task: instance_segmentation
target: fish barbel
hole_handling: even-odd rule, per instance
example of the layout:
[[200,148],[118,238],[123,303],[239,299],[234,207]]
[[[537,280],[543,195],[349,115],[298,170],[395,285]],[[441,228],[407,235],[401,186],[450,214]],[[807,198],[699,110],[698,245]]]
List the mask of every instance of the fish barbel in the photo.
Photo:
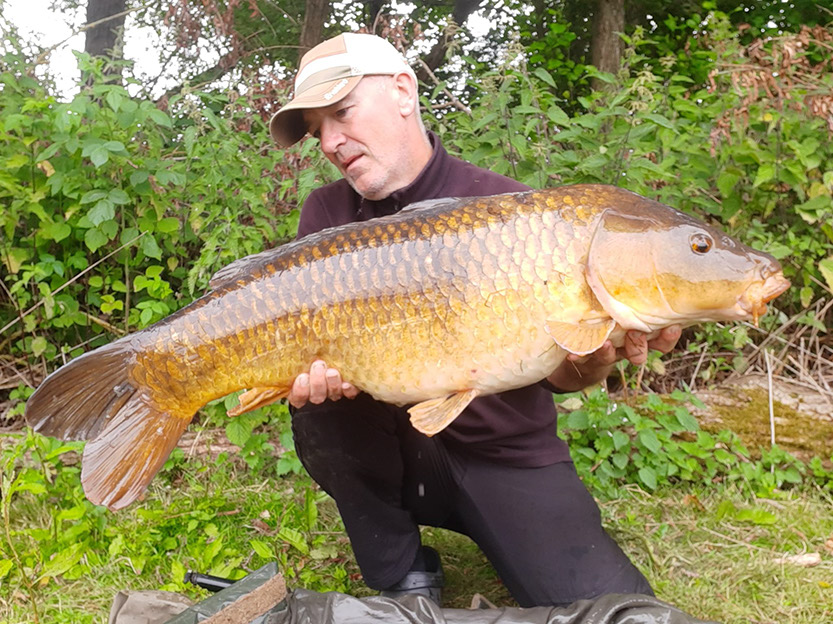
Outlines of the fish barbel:
[[38,432],[63,439],[88,439],[82,459],[82,482],[88,499],[113,509],[123,508],[141,495],[165,461],[198,408],[213,400],[246,387],[237,414],[286,396],[295,378],[319,357],[341,372],[343,378],[381,401],[410,407],[412,424],[430,436],[445,428],[475,397],[526,386],[546,378],[569,353],[590,354],[609,340],[621,345],[626,330],[653,332],[672,324],[690,325],[701,321],[759,319],[768,302],[789,287],[777,261],[676,210],[614,186],[578,185],[487,197],[425,201],[390,216],[328,229],[281,247],[237,261],[217,273],[211,281],[213,291],[156,324],[76,358],[46,378],[26,404],[25,419]]

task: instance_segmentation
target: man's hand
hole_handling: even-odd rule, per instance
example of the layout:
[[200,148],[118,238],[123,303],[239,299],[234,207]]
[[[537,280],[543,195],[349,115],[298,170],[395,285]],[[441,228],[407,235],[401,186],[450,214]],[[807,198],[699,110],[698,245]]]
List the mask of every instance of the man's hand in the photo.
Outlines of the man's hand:
[[639,365],[646,363],[649,349],[667,353],[673,349],[681,335],[681,326],[673,325],[661,330],[655,338],[648,340],[646,334],[636,331],[627,332],[623,346],[616,349],[609,340],[598,350],[586,356],[570,354],[562,364],[548,377],[548,381],[557,388],[566,392],[576,391],[600,381],[609,375],[615,363],[625,358],[634,364]]
[[352,400],[359,394],[359,390],[351,384],[343,381],[339,371],[333,368],[328,368],[325,362],[317,359],[311,366],[309,373],[303,373],[296,377],[288,397],[289,403],[296,408],[300,408],[308,402],[315,404],[322,404],[327,398],[334,401],[345,397]]

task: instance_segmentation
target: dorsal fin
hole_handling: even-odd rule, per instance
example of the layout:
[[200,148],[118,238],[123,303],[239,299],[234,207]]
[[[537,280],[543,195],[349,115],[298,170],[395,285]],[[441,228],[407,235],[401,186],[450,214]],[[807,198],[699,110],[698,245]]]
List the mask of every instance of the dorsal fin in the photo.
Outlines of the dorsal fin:
[[401,209],[401,211],[408,211],[424,209],[451,207],[455,206],[463,200],[457,197],[444,197],[442,198],[438,198],[425,200],[409,204]]
[[285,248],[271,249],[244,257],[234,261],[217,271],[211,278],[209,282],[209,288],[212,290],[217,290],[236,281],[242,277],[248,277],[259,268],[271,262],[273,258],[279,254],[283,255],[287,252]]

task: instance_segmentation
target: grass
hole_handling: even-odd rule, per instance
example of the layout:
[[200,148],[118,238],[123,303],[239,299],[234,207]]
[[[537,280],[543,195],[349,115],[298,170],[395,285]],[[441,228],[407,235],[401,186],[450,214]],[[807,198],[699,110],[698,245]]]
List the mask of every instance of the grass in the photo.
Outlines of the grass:
[[[322,591],[338,590],[361,596],[373,593],[363,584],[333,502],[301,474],[279,478],[250,470],[233,455],[213,459],[180,461],[155,480],[146,500],[115,514],[78,502],[87,512],[82,518],[56,518],[57,508],[68,509],[79,492],[53,491],[50,498],[21,491],[12,502],[10,523],[19,557],[29,558],[40,622],[104,623],[113,597],[121,589],[167,589],[184,593],[197,601],[209,594],[181,582],[186,568],[235,578],[276,559],[290,586]],[[695,616],[728,624],[741,623],[815,624],[833,621],[833,554],[825,548],[825,541],[833,535],[830,493],[810,486],[775,492],[772,499],[755,499],[730,486],[665,488],[650,495],[636,487],[623,488],[621,497],[601,504],[605,525],[652,583],[659,597]],[[447,577],[446,607],[468,607],[473,593],[480,593],[499,606],[515,604],[484,557],[469,538],[438,529],[425,529],[424,541],[440,549]],[[67,573],[38,578],[36,559],[44,535],[30,533],[37,526],[49,529],[54,539],[85,542],[84,556]],[[0,623],[33,622],[32,601],[18,574],[10,573],[0,588]],[[783,558],[804,553],[819,553],[819,564],[806,568]],[[9,557],[8,540],[2,539],[3,557]]]

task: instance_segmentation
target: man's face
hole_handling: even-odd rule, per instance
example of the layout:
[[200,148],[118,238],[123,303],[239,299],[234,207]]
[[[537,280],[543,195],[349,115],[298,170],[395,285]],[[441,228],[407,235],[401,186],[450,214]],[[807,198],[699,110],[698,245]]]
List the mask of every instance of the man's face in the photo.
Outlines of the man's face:
[[311,135],[319,139],[323,153],[334,164],[357,193],[370,200],[381,200],[412,182],[421,169],[422,164],[416,165],[413,146],[408,145],[406,125],[414,120],[403,114],[401,101],[404,96],[394,76],[370,76],[364,78],[345,98],[327,107],[304,110],[304,119]]

